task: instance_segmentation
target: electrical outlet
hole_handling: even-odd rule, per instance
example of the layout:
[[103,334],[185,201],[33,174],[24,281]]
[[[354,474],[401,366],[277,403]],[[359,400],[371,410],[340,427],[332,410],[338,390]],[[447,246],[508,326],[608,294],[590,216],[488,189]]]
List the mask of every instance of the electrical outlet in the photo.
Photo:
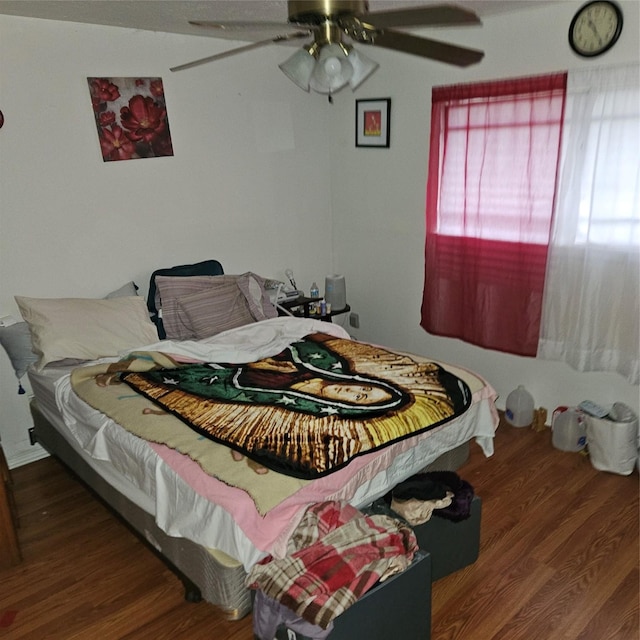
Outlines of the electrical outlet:
[[359,319],[359,315],[356,313],[350,313],[349,318],[349,323],[351,327],[355,328],[359,328],[360,326]]

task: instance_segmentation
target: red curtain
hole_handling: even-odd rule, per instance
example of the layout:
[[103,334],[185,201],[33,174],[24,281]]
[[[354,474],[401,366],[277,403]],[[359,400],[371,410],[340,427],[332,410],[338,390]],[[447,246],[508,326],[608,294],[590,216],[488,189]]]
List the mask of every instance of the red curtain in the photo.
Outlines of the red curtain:
[[425,275],[421,324],[428,333],[457,338],[487,348],[533,357],[537,350],[547,253],[555,194],[566,84],[566,73],[513,80],[434,88],[432,95],[431,135],[426,213]]

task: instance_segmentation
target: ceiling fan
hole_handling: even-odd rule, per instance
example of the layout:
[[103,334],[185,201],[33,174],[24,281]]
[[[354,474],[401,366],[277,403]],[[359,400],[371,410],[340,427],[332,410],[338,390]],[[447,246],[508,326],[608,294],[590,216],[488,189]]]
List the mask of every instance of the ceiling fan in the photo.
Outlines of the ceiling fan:
[[479,62],[485,54],[481,51],[414,35],[394,29],[399,27],[479,25],[481,21],[474,12],[454,5],[432,5],[369,13],[367,0],[288,0],[288,24],[265,22],[233,22],[189,21],[194,25],[225,32],[260,29],[283,30],[279,35],[174,67],[170,71],[179,71],[275,43],[311,38],[312,39],[279,67],[290,79],[303,89],[331,95],[348,84],[355,90],[379,65],[352,47],[351,42],[367,45],[373,45],[463,67]]

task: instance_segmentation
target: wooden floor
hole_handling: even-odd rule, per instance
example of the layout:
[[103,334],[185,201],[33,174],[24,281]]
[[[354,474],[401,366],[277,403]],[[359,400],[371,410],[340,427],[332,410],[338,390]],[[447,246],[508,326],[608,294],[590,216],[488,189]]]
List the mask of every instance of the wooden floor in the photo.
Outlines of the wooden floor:
[[[639,640],[639,542],[638,473],[625,477],[595,471],[585,456],[553,450],[549,429],[542,433],[501,425],[497,435],[495,456],[487,461],[475,444],[469,461],[459,472],[483,499],[481,550],[477,563],[433,584],[433,640]],[[227,621],[207,603],[184,603],[182,585],[138,539],[51,458],[12,470],[21,525],[19,536],[25,561],[15,568],[0,571],[0,636],[1,640],[114,639],[143,640],[253,639],[250,617],[238,622]]]

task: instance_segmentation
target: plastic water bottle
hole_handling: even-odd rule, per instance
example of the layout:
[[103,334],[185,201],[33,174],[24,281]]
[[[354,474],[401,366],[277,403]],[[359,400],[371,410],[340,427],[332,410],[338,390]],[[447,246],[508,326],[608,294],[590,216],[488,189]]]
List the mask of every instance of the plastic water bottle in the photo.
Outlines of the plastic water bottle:
[[[310,289],[310,297],[316,299],[320,297],[318,285],[314,282],[313,282]],[[310,314],[313,315],[318,314],[320,310],[319,307],[319,303],[314,302],[310,306]]]
[[533,398],[523,385],[520,385],[507,396],[505,418],[512,426],[519,427],[526,427],[531,425],[533,421],[534,411],[534,402]]
[[572,408],[563,407],[559,407],[553,412],[552,425],[552,443],[555,448],[564,451],[576,452],[584,449],[587,443],[586,432],[586,425],[585,416],[582,412]]

